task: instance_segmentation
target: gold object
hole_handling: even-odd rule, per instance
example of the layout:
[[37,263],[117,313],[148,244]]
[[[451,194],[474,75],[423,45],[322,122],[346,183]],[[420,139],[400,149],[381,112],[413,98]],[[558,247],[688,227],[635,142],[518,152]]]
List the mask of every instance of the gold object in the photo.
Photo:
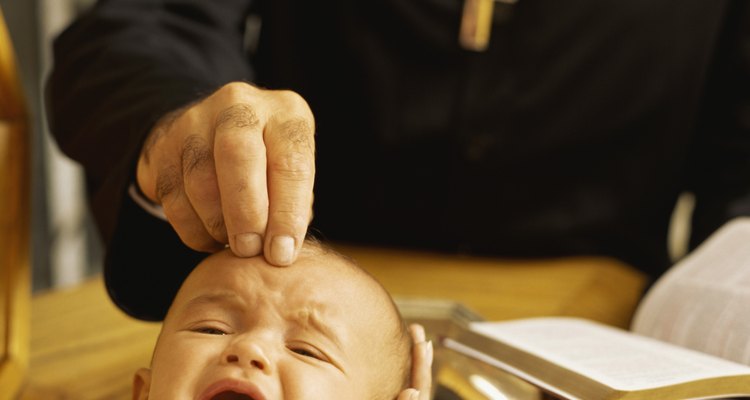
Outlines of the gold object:
[[[464,0],[464,4],[459,34],[459,42],[464,49],[480,52],[485,50],[488,46],[493,23],[498,19],[502,20],[508,18],[510,6],[516,3],[518,0]],[[505,6],[498,11],[499,16],[495,16],[495,3],[498,2]]]
[[492,23],[492,18],[495,0],[465,0],[463,10],[460,29],[459,40],[460,44],[468,50],[481,51],[485,50],[488,46]]

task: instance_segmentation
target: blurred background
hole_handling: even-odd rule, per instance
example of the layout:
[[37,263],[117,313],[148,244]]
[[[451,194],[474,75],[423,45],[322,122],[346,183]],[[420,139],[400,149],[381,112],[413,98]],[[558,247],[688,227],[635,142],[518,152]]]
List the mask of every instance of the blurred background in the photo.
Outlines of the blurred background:
[[32,239],[33,289],[39,291],[47,288],[69,286],[101,270],[101,249],[93,223],[86,208],[83,176],[80,168],[73,162],[61,154],[48,132],[44,119],[43,84],[51,65],[51,44],[53,39],[75,16],[92,4],[93,0],[0,0],[1,6],[16,50],[22,83],[33,125]]

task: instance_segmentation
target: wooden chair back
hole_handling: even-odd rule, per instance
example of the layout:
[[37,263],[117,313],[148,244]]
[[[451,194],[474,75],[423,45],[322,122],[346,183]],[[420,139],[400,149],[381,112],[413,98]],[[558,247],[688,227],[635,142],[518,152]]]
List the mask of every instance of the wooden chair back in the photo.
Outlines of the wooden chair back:
[[30,319],[30,256],[29,252],[30,190],[30,143],[28,119],[18,77],[12,43],[0,8],[0,400],[16,398],[23,382],[28,368]]

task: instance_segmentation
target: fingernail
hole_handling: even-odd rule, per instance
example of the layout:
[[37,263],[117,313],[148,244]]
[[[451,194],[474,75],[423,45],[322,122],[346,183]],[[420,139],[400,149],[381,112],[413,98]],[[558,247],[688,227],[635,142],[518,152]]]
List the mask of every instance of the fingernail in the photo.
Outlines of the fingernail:
[[278,265],[285,266],[291,264],[294,254],[295,246],[295,242],[293,238],[288,236],[277,236],[273,238],[271,249],[271,255],[274,262]]
[[433,358],[434,351],[433,347],[433,343],[431,340],[427,342],[426,351],[425,349],[426,358],[431,361]]
[[413,339],[417,343],[425,341],[426,337],[426,335],[423,326],[422,326],[418,324],[412,324],[411,327],[412,331]]
[[410,399],[412,400],[418,400],[420,393],[418,390],[413,390],[410,396]]
[[236,254],[241,257],[251,257],[260,254],[262,250],[262,241],[260,236],[256,233],[243,233],[235,235],[235,243],[234,250]]

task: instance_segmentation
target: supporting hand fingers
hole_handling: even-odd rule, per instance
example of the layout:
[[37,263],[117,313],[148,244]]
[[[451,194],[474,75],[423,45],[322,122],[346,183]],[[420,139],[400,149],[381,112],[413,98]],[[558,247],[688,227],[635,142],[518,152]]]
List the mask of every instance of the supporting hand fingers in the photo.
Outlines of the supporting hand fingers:
[[420,396],[421,394],[420,392],[412,388],[410,388],[401,392],[397,398],[397,400],[421,400]]
[[431,391],[432,381],[432,365],[434,352],[432,342],[426,340],[424,329],[421,325],[413,324],[409,328],[413,343],[411,384],[412,388],[418,392],[418,396],[414,399],[423,400],[429,400]]

